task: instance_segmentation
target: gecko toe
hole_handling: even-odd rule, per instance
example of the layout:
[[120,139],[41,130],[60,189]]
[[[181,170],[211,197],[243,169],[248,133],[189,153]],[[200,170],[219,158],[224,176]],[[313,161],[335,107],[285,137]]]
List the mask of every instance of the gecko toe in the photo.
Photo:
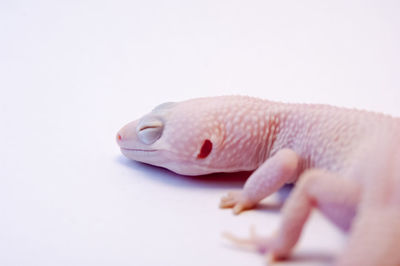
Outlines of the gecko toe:
[[220,207],[223,208],[229,208],[233,207],[236,203],[237,201],[235,199],[229,198],[222,198],[220,203]]
[[250,233],[249,237],[243,237],[245,238],[238,237],[232,234],[233,233],[225,232],[223,233],[223,237],[231,242],[235,245],[239,247],[247,249],[252,249],[250,250],[255,251],[261,254],[266,254],[270,251],[271,239],[269,238],[259,237],[255,232],[254,226],[253,225],[250,229]]
[[233,209],[234,214],[237,215],[241,213],[245,208],[243,204],[239,203],[238,204],[237,203]]

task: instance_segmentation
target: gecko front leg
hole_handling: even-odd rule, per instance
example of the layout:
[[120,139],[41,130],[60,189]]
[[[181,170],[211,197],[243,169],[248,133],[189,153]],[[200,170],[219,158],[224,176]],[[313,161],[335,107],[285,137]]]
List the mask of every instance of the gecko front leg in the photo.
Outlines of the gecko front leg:
[[[263,252],[268,252],[272,259],[280,259],[288,257],[299,238],[304,225],[308,218],[313,208],[317,208],[334,223],[340,227],[343,231],[348,231],[355,215],[360,198],[360,186],[352,180],[323,170],[313,169],[303,173],[284,206],[282,212],[283,217],[281,222],[280,227],[274,235],[270,237],[262,237],[258,236],[253,232],[249,238],[240,238],[228,233],[223,234],[227,239],[238,245],[252,247]],[[350,264],[353,265],[365,265],[363,264]]]
[[238,214],[244,210],[254,207],[258,202],[280,189],[284,185],[289,182],[294,182],[297,178],[298,173],[299,157],[292,149],[282,149],[266,161],[249,177],[244,186],[243,190],[239,191],[234,191],[228,192],[227,196],[223,197],[220,203],[220,208],[233,208],[234,213]]

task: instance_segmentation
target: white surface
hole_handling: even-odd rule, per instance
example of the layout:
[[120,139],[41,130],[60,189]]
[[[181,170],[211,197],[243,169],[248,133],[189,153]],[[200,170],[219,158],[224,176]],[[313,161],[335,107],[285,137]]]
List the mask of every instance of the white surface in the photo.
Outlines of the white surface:
[[[325,103],[376,110],[399,116],[400,76],[399,1],[241,1],[20,1],[2,0],[0,4],[0,178],[0,265],[264,265],[264,259],[257,254],[238,251],[221,238],[220,233],[227,230],[246,236],[249,225],[254,224],[261,233],[271,233],[278,225],[279,213],[264,209],[248,212],[235,218],[230,211],[217,209],[219,199],[227,190],[241,187],[240,179],[232,178],[225,182],[220,179],[188,178],[175,175],[167,171],[130,162],[121,156],[114,139],[116,131],[125,123],[145,113],[156,104],[200,96],[228,94],[245,94],[276,100]],[[314,214],[296,251],[297,260],[286,265],[326,265],[341,248],[343,236],[320,216]]]

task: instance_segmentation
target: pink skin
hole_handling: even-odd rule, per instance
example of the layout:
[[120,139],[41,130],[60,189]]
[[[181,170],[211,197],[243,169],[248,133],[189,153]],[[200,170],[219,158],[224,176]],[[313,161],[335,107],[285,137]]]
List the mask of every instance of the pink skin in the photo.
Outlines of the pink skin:
[[284,207],[281,226],[273,237],[263,238],[253,234],[247,239],[241,239],[228,234],[228,238],[240,245],[250,245],[277,258],[287,257],[297,241],[311,211],[316,208],[341,229],[349,234],[348,246],[338,260],[338,265],[400,265],[400,254],[397,250],[400,244],[400,119],[378,114],[323,105],[286,104],[239,96],[225,96],[221,97],[194,99],[179,103],[168,103],[159,106],[141,119],[128,124],[118,132],[117,140],[123,154],[130,159],[167,168],[177,173],[187,175],[199,175],[217,172],[254,171],[240,191],[231,191],[220,202],[221,208],[232,208],[236,214],[253,207],[261,200],[275,192],[285,184],[299,181]]

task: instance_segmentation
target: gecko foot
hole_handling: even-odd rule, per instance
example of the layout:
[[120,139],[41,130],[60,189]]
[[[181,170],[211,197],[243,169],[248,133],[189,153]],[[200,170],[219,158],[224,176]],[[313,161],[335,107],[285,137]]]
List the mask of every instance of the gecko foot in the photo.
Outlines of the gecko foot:
[[269,250],[271,245],[271,238],[262,237],[258,236],[253,225],[250,228],[250,232],[249,237],[245,238],[241,238],[234,235],[228,232],[223,232],[223,237],[225,238],[237,246],[241,248],[254,250],[262,254],[266,254]]
[[221,198],[220,204],[220,208],[233,208],[233,210],[234,214],[238,214],[247,209],[251,208],[254,204],[252,203],[247,199],[246,198],[241,191],[231,191],[225,196]]

